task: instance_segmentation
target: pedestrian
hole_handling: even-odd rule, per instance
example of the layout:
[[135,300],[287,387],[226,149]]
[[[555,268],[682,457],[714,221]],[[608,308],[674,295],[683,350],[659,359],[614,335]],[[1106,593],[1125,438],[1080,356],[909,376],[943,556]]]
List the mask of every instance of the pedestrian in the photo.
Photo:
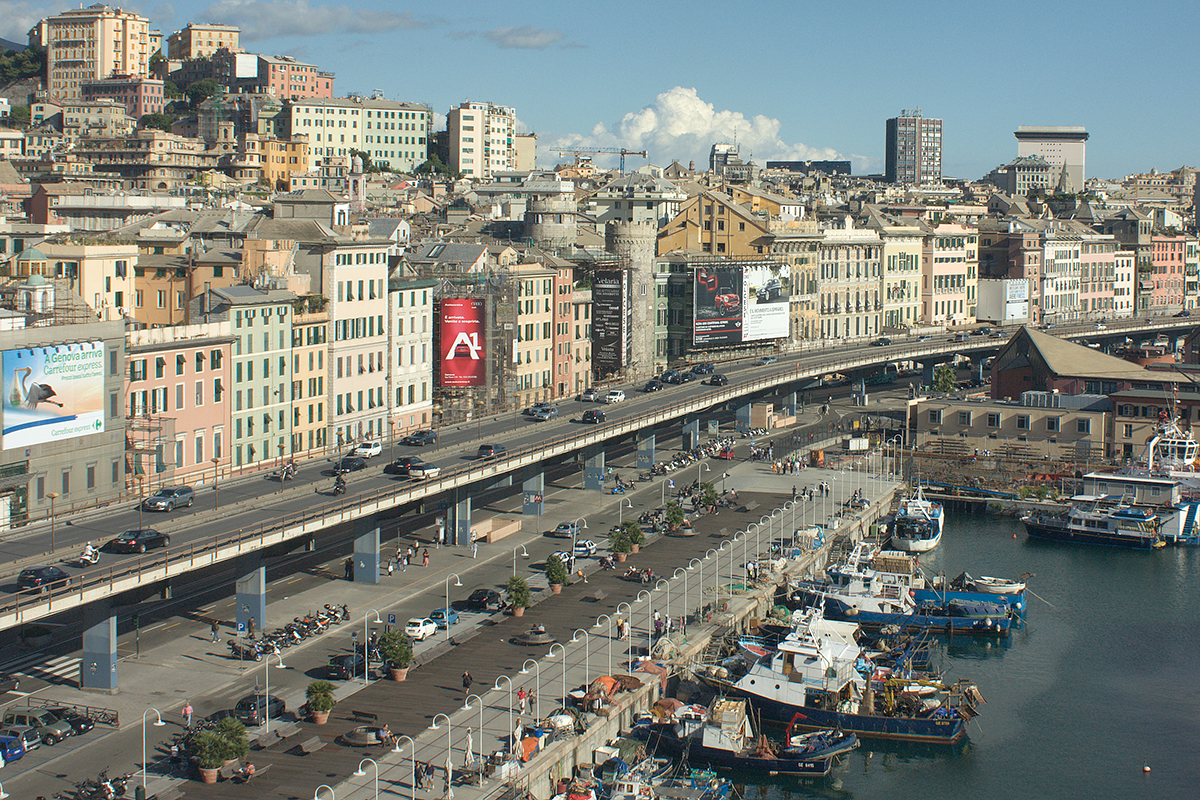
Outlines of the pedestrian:
[[478,541],[474,540],[472,542],[472,557],[474,560],[477,556],[478,546]]
[[584,572],[581,568],[577,573],[578,577],[582,580],[583,583],[587,584],[588,581]]
[[396,551],[395,556],[395,560],[397,563],[401,562],[404,552],[404,551],[401,545],[398,545]]
[[410,562],[409,555],[405,554],[402,559],[401,563],[402,571],[405,572]]
[[655,633],[656,637],[662,637],[664,630],[664,624],[661,618],[654,619],[654,625]]
[[462,683],[465,694],[469,693],[474,680],[468,671],[464,671],[462,678]]
[[192,725],[192,719],[194,710],[189,701],[185,701],[185,704],[182,709],[182,714],[185,721],[185,727],[189,729]]
[[247,630],[248,638],[251,640],[255,639],[255,618],[252,616],[247,619]]
[[797,488],[795,484],[793,484],[791,492],[791,498],[792,502],[795,502],[797,495]]
[[395,566],[395,562],[389,561],[387,567],[387,572],[389,576],[393,575]]
[[211,641],[215,643],[219,642],[220,636],[220,632],[219,625],[218,621],[214,620],[211,624]]
[[422,560],[423,558],[423,566],[428,568],[430,560],[430,555],[428,549],[426,548],[423,553]]
[[417,762],[414,768],[414,772],[415,788],[423,790],[425,787],[425,762]]
[[517,694],[519,713],[524,715],[526,712],[526,707],[528,699],[528,694],[524,688],[521,688]]
[[407,554],[410,564],[415,555],[415,548],[410,544],[407,549]]
[[353,558],[347,558],[344,562],[344,578],[349,581],[353,579],[353,569],[354,563]]
[[169,749],[170,760],[173,766],[177,766],[180,761],[179,745],[175,742],[172,742]]

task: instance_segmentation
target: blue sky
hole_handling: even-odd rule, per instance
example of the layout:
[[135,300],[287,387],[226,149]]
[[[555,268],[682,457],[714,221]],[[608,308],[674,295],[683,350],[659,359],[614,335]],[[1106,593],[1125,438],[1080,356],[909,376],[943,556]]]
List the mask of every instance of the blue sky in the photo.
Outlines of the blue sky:
[[[1108,177],[1199,162],[1189,134],[1198,124],[1195,30],[1200,12],[1196,3],[1003,2],[781,2],[739,3],[606,0],[602,2],[519,0],[512,2],[395,3],[384,0],[203,0],[197,2],[140,0],[119,5],[144,14],[166,35],[190,21],[237,24],[247,51],[294,55],[337,73],[336,93],[382,91],[389,98],[428,103],[440,115],[466,98],[513,106],[526,128],[539,134],[539,166],[554,164],[554,145],[622,146],[650,151],[650,161],[664,165],[675,159],[706,164],[710,143],[737,139],[758,163],[775,158],[853,158],[856,171],[882,171],[885,119],[908,107],[944,120],[944,174],[974,178],[1015,156],[1017,125],[1085,125],[1089,132],[1087,174]],[[21,42],[36,19],[73,6],[41,0],[3,0],[0,37]]]

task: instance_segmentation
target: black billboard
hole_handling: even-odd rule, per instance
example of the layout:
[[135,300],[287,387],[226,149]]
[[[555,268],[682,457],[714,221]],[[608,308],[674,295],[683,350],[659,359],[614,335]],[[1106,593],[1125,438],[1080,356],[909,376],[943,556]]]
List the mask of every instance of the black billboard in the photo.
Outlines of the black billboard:
[[745,299],[743,289],[743,266],[704,266],[696,268],[694,294],[694,344],[698,346],[733,345],[743,342],[743,316]]
[[595,373],[599,378],[617,372],[629,364],[631,341],[629,318],[631,312],[629,292],[630,284],[627,271],[619,270],[595,272],[592,294],[592,360]]

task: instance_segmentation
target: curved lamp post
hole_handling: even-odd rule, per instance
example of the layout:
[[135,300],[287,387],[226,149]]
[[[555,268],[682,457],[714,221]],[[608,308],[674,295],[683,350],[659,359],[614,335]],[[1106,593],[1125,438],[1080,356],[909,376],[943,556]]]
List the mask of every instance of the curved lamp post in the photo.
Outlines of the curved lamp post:
[[517,550],[521,550],[523,558],[529,558],[529,555],[524,545],[519,545],[513,548],[513,575],[517,576],[517,570],[516,566],[517,562]]
[[[765,515],[761,517],[758,523],[759,528],[756,528],[756,559],[761,551],[759,535],[760,529],[765,519],[768,530],[768,547],[773,541],[773,528],[774,514],[771,515]],[[747,534],[749,527],[747,525]]]
[[326,784],[320,784],[314,791],[313,800],[320,800],[319,793],[320,789],[324,788],[329,791],[329,795],[332,800],[336,800],[336,798],[333,787]]
[[433,718],[431,729],[435,730],[439,729],[438,718],[446,719],[447,729],[446,774],[446,779],[448,794],[448,798],[453,798],[452,783],[453,768],[452,761],[452,746],[451,739],[453,726],[449,718],[446,714],[438,714]]
[[688,609],[689,614],[692,608],[699,609],[703,604],[703,592],[704,588],[703,579],[703,560],[696,558],[692,558],[689,562],[686,568],[689,571],[696,569],[698,565],[700,570],[696,605]]
[[158,727],[162,727],[166,724],[162,721],[161,714],[156,708],[150,707],[145,710],[143,714],[142,743],[142,753],[143,757],[142,764],[142,788],[144,793],[147,782],[147,770],[148,766],[147,759],[147,743],[146,730],[147,714],[152,711],[156,714],[156,721],[153,726]]
[[677,579],[682,575],[684,588],[683,595],[683,614],[681,614],[681,628],[683,627],[682,620],[686,618],[688,606],[688,581],[687,570],[683,568],[676,568],[672,575],[672,580]]
[[508,705],[509,717],[509,723],[508,730],[513,737],[509,752],[515,752],[516,737],[511,733],[514,729],[513,718],[513,685],[510,677],[506,675],[500,675],[491,689],[497,691],[501,691],[500,681],[504,680],[508,682],[509,706]]
[[396,737],[392,752],[398,754],[402,752],[400,745],[401,740],[407,740],[411,746],[410,757],[410,800],[415,800],[416,784],[415,780],[416,770],[416,764],[415,755],[416,747],[415,742],[409,735],[401,735]]
[[287,668],[282,659],[282,655],[275,653],[267,653],[264,662],[264,695],[265,699],[264,706],[264,731],[269,732],[270,720],[269,714],[270,704],[269,681],[269,661],[272,654],[280,661],[276,666],[277,669],[285,669]]
[[[671,618],[670,599],[670,584],[668,580],[664,579],[659,579],[656,583],[653,589],[655,591],[664,590],[665,601],[664,608],[664,617],[668,622]],[[669,626],[665,625],[664,630]]]
[[456,573],[452,573],[445,578],[445,587],[446,605],[445,609],[446,635],[448,639],[450,635],[450,619],[451,609],[449,597],[450,578],[454,578],[456,587],[462,587],[460,576]]
[[524,675],[528,675],[528,667],[532,664],[535,670],[535,702],[536,706],[533,710],[538,720],[541,720],[540,709],[540,697],[541,693],[540,686],[540,663],[533,659],[527,659],[523,664],[521,669],[518,674]]
[[483,716],[484,702],[480,696],[476,694],[468,694],[461,709],[464,710],[471,710],[472,707],[470,701],[472,697],[479,701],[479,723],[480,739],[479,743],[480,747],[479,758],[481,765],[483,760],[483,749],[484,727]]
[[582,522],[582,529],[588,529],[586,518],[582,517],[578,517],[574,521],[572,528],[572,543],[571,556],[574,557],[576,552],[576,545],[578,532],[580,528],[580,522]]
[[555,647],[560,648],[562,657],[562,703],[565,708],[567,695],[566,688],[566,653],[565,646],[560,643],[553,643],[549,649],[546,658],[551,659],[555,659],[554,650]]
[[[726,544],[729,548],[729,555],[730,559],[729,570],[730,579],[729,592],[730,601],[732,600],[733,592],[732,582],[733,570],[733,546],[734,542],[731,538],[721,541],[718,551],[722,552],[726,550]],[[719,555],[715,558],[716,566],[715,570],[718,586],[721,579],[719,568]],[[719,587],[717,597],[719,603],[720,598]],[[737,538],[735,533],[733,539]]]
[[363,681],[365,685],[368,681],[369,666],[370,656],[370,649],[368,643],[368,626],[371,612],[375,613],[375,624],[383,624],[380,613],[377,609],[370,608],[364,616],[364,632],[363,643],[364,665]]
[[[704,560],[713,559],[714,575],[713,573],[714,585],[714,593],[715,603],[719,603],[720,598],[719,594],[719,550],[710,547],[704,554]],[[700,595],[702,600],[704,587],[703,580],[703,564],[702,562],[700,567],[701,587]]]
[[654,632],[652,615],[653,611],[653,598],[649,591],[642,590],[637,595],[634,602],[640,602],[644,596],[647,602],[647,655],[649,656],[653,647],[653,636]]
[[365,777],[366,775],[363,765],[369,762],[374,765],[374,799],[378,800],[379,765],[373,758],[367,757],[361,760],[356,771],[352,774],[357,777]]
[[702,461],[698,461],[697,478],[697,487],[699,490],[701,480],[702,470],[706,472],[711,471],[711,469],[708,464]]
[[619,504],[619,526],[623,526],[623,510],[626,505],[632,510],[634,506],[629,498],[622,498]]
[[585,638],[585,679],[584,683],[587,684],[590,680],[590,637],[588,633],[582,629],[576,629],[572,635],[571,643],[578,643],[578,635],[582,634]]

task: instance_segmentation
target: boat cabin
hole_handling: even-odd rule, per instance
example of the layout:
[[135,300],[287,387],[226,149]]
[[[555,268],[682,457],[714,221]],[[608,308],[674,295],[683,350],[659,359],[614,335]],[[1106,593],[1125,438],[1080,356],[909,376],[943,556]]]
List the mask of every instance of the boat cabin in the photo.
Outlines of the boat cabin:
[[1171,478],[1153,476],[1146,472],[1132,471],[1128,474],[1095,472],[1084,475],[1084,493],[1090,497],[1115,495],[1128,505],[1157,507],[1164,506],[1174,506],[1182,501],[1182,488],[1179,481]]

